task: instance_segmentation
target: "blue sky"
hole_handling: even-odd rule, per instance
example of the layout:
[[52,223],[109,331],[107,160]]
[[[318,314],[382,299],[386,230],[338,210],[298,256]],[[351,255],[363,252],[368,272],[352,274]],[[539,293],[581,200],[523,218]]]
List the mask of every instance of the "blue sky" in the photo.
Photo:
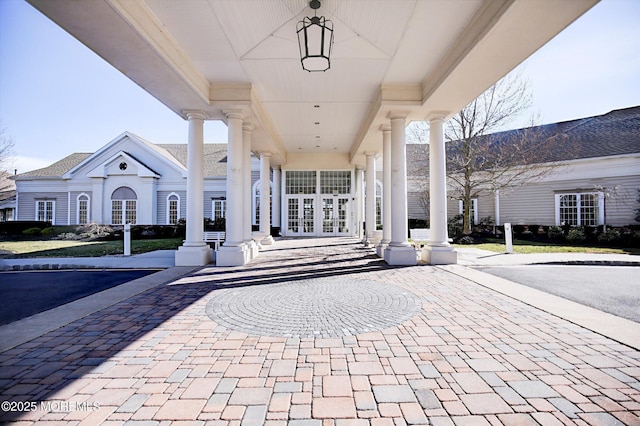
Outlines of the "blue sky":
[[[13,165],[20,173],[48,165],[73,152],[94,152],[126,130],[156,143],[186,143],[187,123],[22,0],[0,0],[0,124],[14,140],[16,157]],[[524,75],[531,80],[534,100],[531,114],[538,114],[540,124],[567,120],[606,113],[611,110],[640,105],[640,0],[603,0],[524,63]],[[205,142],[226,142],[226,127],[222,122],[212,121],[205,124]]]

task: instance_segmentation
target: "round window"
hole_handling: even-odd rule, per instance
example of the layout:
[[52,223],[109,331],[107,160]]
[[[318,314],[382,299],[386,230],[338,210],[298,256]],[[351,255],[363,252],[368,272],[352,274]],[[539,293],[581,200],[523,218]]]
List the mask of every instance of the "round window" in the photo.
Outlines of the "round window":
[[126,162],[121,162],[119,165],[120,170],[126,170],[128,166]]

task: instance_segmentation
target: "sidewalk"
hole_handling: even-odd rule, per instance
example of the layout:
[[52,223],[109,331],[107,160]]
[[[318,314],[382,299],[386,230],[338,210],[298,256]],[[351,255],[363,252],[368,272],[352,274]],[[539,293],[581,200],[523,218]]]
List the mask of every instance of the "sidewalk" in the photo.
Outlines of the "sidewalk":
[[150,252],[128,256],[83,257],[67,258],[36,258],[14,259],[0,259],[0,271],[23,270],[75,269],[98,268],[96,269],[133,268],[169,268],[175,266],[175,250],[158,250]]
[[389,267],[352,238],[279,240],[248,265],[232,268],[204,267],[84,316],[0,354],[0,400],[36,402],[35,409],[1,413],[0,421],[14,421],[26,425],[49,422],[60,424],[166,425],[367,426],[394,426],[412,424],[451,425],[561,425],[640,424],[640,352],[561,317],[575,306],[561,301],[559,316],[533,306],[528,292],[524,302],[479,284],[464,265]]
[[474,248],[468,248],[457,246],[456,249],[458,253],[458,264],[462,265],[477,266],[507,266],[537,264],[566,264],[601,265],[640,266],[640,256],[627,254],[608,254],[586,253],[556,253],[514,254],[500,253]]

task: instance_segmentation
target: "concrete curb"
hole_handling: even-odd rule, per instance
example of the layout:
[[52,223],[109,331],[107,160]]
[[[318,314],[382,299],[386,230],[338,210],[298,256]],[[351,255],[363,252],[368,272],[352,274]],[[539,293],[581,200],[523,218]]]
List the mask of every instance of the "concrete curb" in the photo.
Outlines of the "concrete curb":
[[462,265],[443,265],[437,267],[451,273],[515,299],[602,335],[634,349],[640,350],[640,323],[623,318],[535,289]]
[[542,262],[528,263],[531,265],[571,265],[594,266],[629,266],[640,267],[640,261],[618,261],[596,260],[576,260],[572,261],[562,261]]

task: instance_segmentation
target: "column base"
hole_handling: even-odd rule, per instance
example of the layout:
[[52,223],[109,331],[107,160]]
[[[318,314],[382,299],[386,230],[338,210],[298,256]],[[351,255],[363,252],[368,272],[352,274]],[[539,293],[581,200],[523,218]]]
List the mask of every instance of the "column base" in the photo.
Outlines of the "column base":
[[213,258],[213,251],[208,245],[204,244],[201,246],[180,246],[175,253],[175,266],[204,266],[212,262]]
[[272,236],[271,235],[267,235],[262,239],[261,244],[264,245],[271,245],[275,242]]
[[220,247],[216,254],[216,266],[241,266],[247,263],[248,259],[247,248],[245,244],[238,246],[224,246]]
[[429,264],[434,265],[457,264],[457,252],[450,246],[426,246],[422,248],[421,255],[422,260]]
[[385,248],[384,254],[384,259],[387,264],[394,266],[411,266],[417,264],[417,254],[415,250],[412,246],[396,246],[390,245]]
[[387,241],[381,240],[376,247],[376,253],[378,257],[383,258],[384,258],[384,254],[385,250],[388,246],[389,245],[389,241]]
[[249,261],[257,257],[259,253],[259,247],[258,245],[255,241],[252,240],[248,241],[244,241],[247,249]]

